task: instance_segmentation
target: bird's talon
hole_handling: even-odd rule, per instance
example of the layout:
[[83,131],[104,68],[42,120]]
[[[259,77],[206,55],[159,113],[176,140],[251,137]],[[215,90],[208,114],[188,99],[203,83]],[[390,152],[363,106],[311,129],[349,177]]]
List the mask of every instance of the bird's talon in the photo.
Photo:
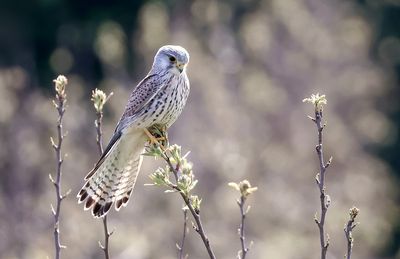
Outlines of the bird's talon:
[[157,145],[164,151],[167,149],[161,144],[159,140],[165,140],[165,137],[159,137],[157,138],[153,135],[152,135],[148,129],[144,129],[145,134],[146,134],[149,139],[150,146],[151,145]]

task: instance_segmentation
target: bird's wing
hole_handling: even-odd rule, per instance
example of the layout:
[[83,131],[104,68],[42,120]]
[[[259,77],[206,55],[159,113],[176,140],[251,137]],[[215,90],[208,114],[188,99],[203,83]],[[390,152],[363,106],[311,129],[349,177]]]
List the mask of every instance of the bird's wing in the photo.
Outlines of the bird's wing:
[[89,179],[97,170],[105,160],[107,156],[111,151],[122,135],[122,130],[131,124],[134,120],[136,115],[142,108],[146,106],[152,98],[154,98],[159,91],[164,86],[166,82],[160,79],[160,75],[153,74],[149,75],[142,80],[133,91],[129,99],[124,112],[119,121],[117,125],[114,133],[110,141],[99,160],[94,167],[88,174],[85,178],[85,180]]
[[138,113],[140,111],[150,102],[165,85],[167,85],[167,80],[163,80],[163,78],[157,74],[149,75],[139,83],[132,93],[125,108],[125,110],[119,121],[115,130],[115,133],[119,132],[128,126],[135,121],[135,117]]

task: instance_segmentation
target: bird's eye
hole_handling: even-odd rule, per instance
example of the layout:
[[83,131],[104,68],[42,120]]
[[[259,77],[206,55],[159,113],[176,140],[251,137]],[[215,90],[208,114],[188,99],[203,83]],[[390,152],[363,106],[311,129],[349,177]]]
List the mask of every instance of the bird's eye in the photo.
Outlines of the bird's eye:
[[171,62],[175,62],[176,60],[176,58],[172,56],[170,56],[169,59]]

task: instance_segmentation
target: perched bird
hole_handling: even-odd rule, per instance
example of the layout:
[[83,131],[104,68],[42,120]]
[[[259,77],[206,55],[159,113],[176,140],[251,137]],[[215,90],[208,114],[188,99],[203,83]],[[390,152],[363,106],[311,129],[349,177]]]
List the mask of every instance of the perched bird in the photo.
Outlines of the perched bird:
[[127,205],[140,170],[145,143],[149,140],[156,141],[148,129],[156,125],[168,130],[182,112],[189,94],[190,86],[186,71],[186,67],[189,61],[189,53],[181,46],[167,45],[160,48],[154,57],[154,61],[151,69],[147,76],[141,81],[133,91],[129,99],[124,112],[117,125],[111,140],[98,162],[85,178],[86,182],[77,196],[80,203],[85,202],[84,210],[92,209],[93,217],[101,217],[107,214],[114,202],[117,211],[123,206]]

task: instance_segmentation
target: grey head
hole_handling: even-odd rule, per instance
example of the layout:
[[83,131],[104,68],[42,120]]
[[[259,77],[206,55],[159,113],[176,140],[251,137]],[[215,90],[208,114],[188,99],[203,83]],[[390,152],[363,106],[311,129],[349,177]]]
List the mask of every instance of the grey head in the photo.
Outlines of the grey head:
[[155,56],[153,65],[152,70],[153,73],[160,73],[166,71],[170,72],[179,76],[181,73],[186,71],[186,67],[189,62],[189,54],[186,49],[180,46],[172,45],[165,45],[159,49]]

